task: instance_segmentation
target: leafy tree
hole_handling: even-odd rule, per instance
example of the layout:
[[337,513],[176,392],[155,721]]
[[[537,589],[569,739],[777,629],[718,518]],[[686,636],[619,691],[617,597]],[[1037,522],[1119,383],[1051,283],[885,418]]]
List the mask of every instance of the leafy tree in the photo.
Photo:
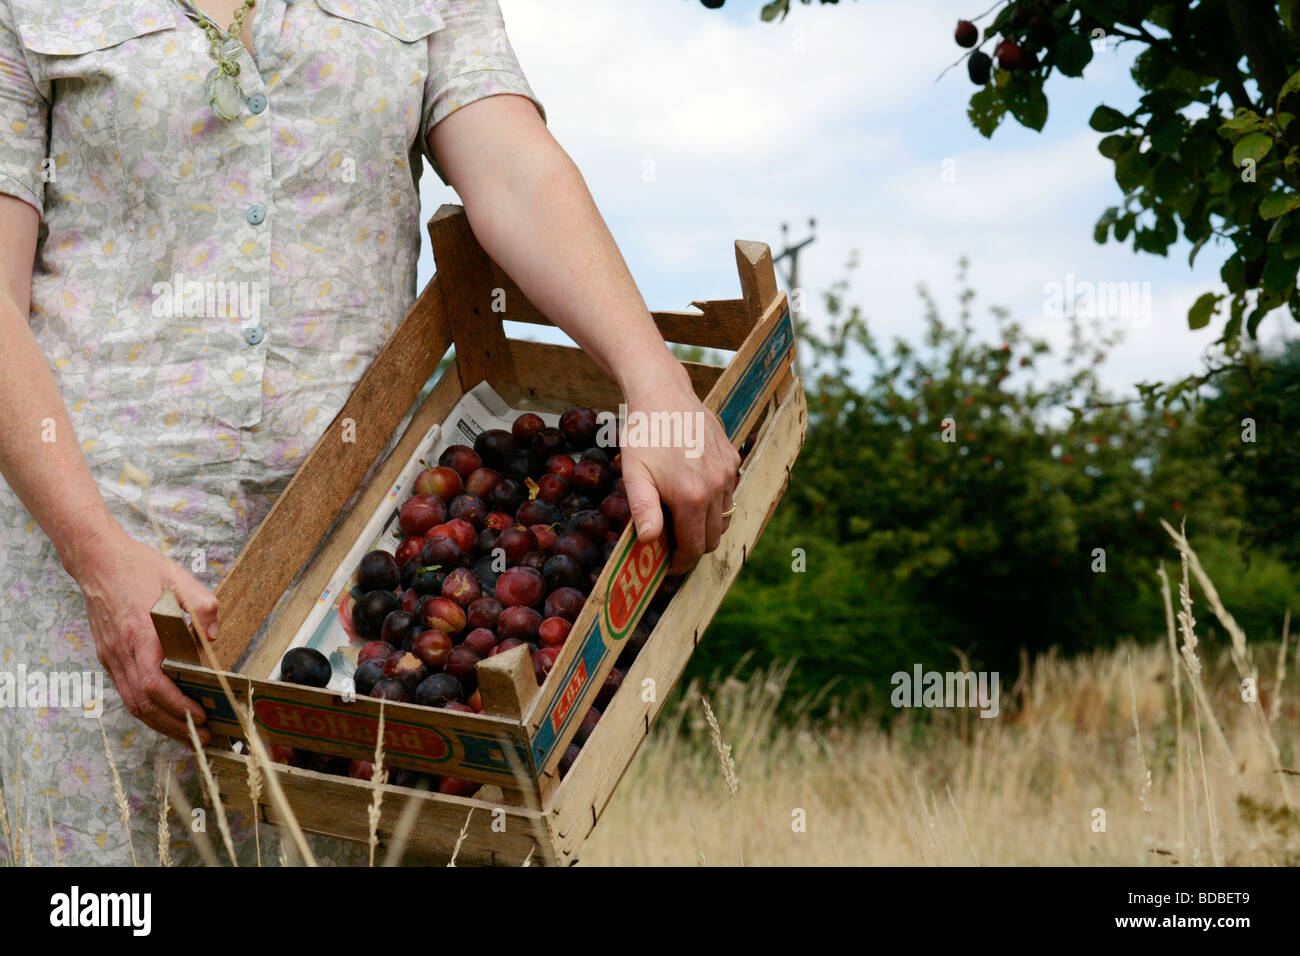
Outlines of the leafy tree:
[[1242,513],[1244,539],[1253,547],[1274,549],[1294,567],[1300,567],[1300,444],[1300,342],[1291,342],[1275,356],[1252,350],[1243,355],[1241,361],[1223,369],[1224,374],[1215,380],[1216,392],[1205,404],[1201,416],[1206,433],[1206,451],[1226,479],[1241,485],[1249,503]]
[[1054,72],[1080,78],[1096,52],[1122,44],[1140,46],[1131,73],[1140,93],[1135,104],[1099,105],[1089,124],[1104,135],[1098,150],[1111,161],[1124,201],[1104,211],[1094,231],[1098,241],[1130,242],[1135,250],[1164,256],[1180,236],[1191,242],[1190,263],[1211,239],[1232,248],[1220,272],[1228,294],[1205,292],[1188,312],[1191,329],[1205,327],[1219,311],[1226,316],[1220,340],[1228,353],[1237,352],[1243,331],[1253,339],[1264,315],[1284,306],[1300,320],[1296,278],[1300,262],[1300,216],[1290,215],[1300,204],[1300,128],[1291,125],[1300,102],[1300,40],[1294,29],[1297,4],[1291,0],[1203,0],[1197,3],[1144,0],[1022,1],[1001,5],[984,31],[984,43],[1000,65],[972,97],[968,114],[976,128],[989,137],[1007,112],[1026,127],[1041,131],[1048,115],[1044,83]]
[[796,656],[795,689],[811,694],[835,679],[843,691],[887,696],[889,675],[919,663],[928,669],[951,670],[963,654],[979,666],[1015,673],[1020,651],[1079,650],[1109,644],[1122,637],[1162,635],[1163,615],[1153,575],[1158,560],[1170,558],[1170,542],[1157,521],[1189,515],[1195,539],[1220,538],[1234,555],[1241,501],[1239,485],[1224,478],[1193,413],[1111,402],[1096,378],[1110,341],[1076,323],[1062,371],[1048,374],[1049,345],[1030,336],[1002,310],[993,310],[999,337],[981,342],[972,331],[973,291],[961,293],[955,320],[945,320],[923,288],[924,338],[920,344],[878,342],[841,282],[825,296],[829,331],[802,339],[809,403],[809,433],[786,495],[696,655],[694,674],[728,667],[747,652],[760,664]]

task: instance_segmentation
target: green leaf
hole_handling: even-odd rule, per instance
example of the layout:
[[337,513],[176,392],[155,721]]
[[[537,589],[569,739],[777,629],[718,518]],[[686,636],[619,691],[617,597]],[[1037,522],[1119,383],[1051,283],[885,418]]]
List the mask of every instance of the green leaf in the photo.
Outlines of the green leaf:
[[1090,40],[1082,34],[1068,30],[1057,37],[1052,46],[1053,59],[1056,67],[1062,74],[1072,77],[1082,76],[1084,68],[1092,59],[1093,51]]
[[1110,226],[1114,224],[1119,214],[1119,208],[1113,206],[1107,208],[1094,227],[1094,239],[1099,244],[1105,244]]
[[1221,268],[1220,273],[1222,279],[1231,291],[1235,293],[1244,292],[1246,288],[1244,260],[1238,252],[1237,254],[1230,255]]
[[1089,120],[1090,127],[1098,132],[1109,133],[1130,126],[1131,122],[1127,116],[1112,108],[1100,104],[1094,111]]
[[[1269,256],[1261,277],[1261,284],[1266,291],[1287,293],[1295,283],[1297,270],[1300,266],[1300,262],[1293,260],[1288,260],[1280,249],[1275,248]],[[1248,330],[1253,335],[1248,322]]]
[[1191,330],[1196,330],[1206,327],[1217,307],[1220,296],[1208,292],[1201,295],[1189,310],[1188,317],[1188,325]]
[[1279,91],[1277,102],[1279,106],[1285,97],[1300,90],[1300,70],[1290,76],[1284,83]]
[[1150,139],[1152,149],[1160,153],[1167,154],[1175,152],[1181,143],[1186,131],[1186,122],[1181,115],[1175,113],[1150,123],[1147,130]]
[[1115,162],[1115,177],[1118,185],[1127,193],[1135,190],[1146,181],[1152,170],[1148,157],[1134,149],[1120,155]]
[[985,87],[972,95],[967,112],[972,125],[986,138],[990,138],[1004,117],[1006,110],[1006,105],[996,90],[991,87]]
[[1248,336],[1252,339],[1256,338],[1256,331],[1262,319],[1264,318],[1268,311],[1264,306],[1260,306],[1253,310],[1246,322],[1246,328]]
[[1258,208],[1259,215],[1266,220],[1274,219],[1300,207],[1300,193],[1270,193],[1261,199]]
[[1130,141],[1128,136],[1116,134],[1104,136],[1098,145],[1098,151],[1104,156],[1110,159],[1115,159],[1128,148]]
[[1239,344],[1239,339],[1242,322],[1243,305],[1234,299],[1231,310],[1231,316],[1226,324],[1220,340],[1229,354],[1235,353]]
[[789,0],[772,0],[772,2],[765,4],[761,11],[761,19],[765,22],[770,22],[774,20],[779,16],[783,19],[788,14],[789,8]]
[[1040,80],[1030,79],[1017,75],[1004,91],[1004,97],[1007,107],[1018,122],[1030,129],[1041,131],[1045,124],[1048,113],[1048,102]]
[[1262,118],[1253,111],[1243,107],[1239,109],[1234,117],[1219,126],[1218,131],[1220,135],[1229,138],[1234,138],[1265,128],[1266,124]]
[[1211,237],[1212,233],[1208,233],[1197,240],[1190,251],[1188,260],[1189,268],[1193,266],[1195,258],[1201,249]]
[[1257,163],[1267,155],[1274,143],[1273,137],[1265,132],[1253,132],[1242,137],[1236,144],[1233,151],[1233,165],[1240,167],[1248,160],[1252,160]]

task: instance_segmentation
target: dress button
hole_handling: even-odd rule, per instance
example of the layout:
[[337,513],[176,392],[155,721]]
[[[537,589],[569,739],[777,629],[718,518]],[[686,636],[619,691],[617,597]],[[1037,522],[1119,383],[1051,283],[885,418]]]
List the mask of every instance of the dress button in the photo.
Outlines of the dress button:
[[243,334],[246,341],[249,345],[254,346],[259,344],[263,341],[265,334],[264,328],[259,325],[249,327],[244,330]]
[[264,206],[260,204],[256,204],[248,208],[246,215],[247,221],[253,225],[259,225],[265,220],[266,210]]
[[267,100],[265,95],[260,93],[254,93],[247,98],[247,105],[250,111],[254,114],[259,114],[263,112],[267,105]]

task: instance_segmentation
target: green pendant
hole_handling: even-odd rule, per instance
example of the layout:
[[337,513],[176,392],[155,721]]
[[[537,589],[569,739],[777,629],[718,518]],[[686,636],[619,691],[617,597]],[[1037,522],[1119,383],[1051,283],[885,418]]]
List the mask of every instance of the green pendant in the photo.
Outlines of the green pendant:
[[222,44],[219,51],[219,58],[223,60],[237,60],[244,47],[243,43],[236,37],[232,36],[226,38]]
[[211,71],[207,76],[205,83],[208,100],[217,115],[226,120],[234,120],[240,115],[243,102],[242,92],[237,81],[218,68]]

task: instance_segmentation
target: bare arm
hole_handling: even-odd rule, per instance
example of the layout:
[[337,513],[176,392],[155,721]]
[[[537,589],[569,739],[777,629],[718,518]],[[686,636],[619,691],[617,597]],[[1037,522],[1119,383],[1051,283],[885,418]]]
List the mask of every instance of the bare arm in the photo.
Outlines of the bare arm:
[[153,549],[130,538],[111,517],[88,468],[56,382],[32,332],[29,319],[31,280],[39,222],[37,210],[21,200],[0,194],[0,340],[5,344],[5,361],[0,364],[0,406],[7,411],[0,421],[0,473],[51,539],[65,567],[82,588],[99,658],[131,712],[159,731],[188,741],[184,713],[188,709],[201,724],[203,710],[161,673],[162,650],[148,613],[165,586],[174,589],[180,602],[204,629],[215,625],[216,599],[198,582]]
[[[517,95],[498,95],[476,101],[449,115],[431,130],[429,146],[448,180],[461,196],[475,236],[536,306],[566,332],[620,385],[630,411],[703,412],[685,371],[663,342],[633,279],[576,166],[551,135],[530,100]],[[672,571],[683,571],[706,551],[716,548],[727,521],[721,515],[731,504],[739,458],[715,417],[704,411],[705,432],[702,456],[690,457],[682,448],[623,449],[623,475],[638,537],[651,540],[661,532],[660,499],[672,509],[678,549]]]

